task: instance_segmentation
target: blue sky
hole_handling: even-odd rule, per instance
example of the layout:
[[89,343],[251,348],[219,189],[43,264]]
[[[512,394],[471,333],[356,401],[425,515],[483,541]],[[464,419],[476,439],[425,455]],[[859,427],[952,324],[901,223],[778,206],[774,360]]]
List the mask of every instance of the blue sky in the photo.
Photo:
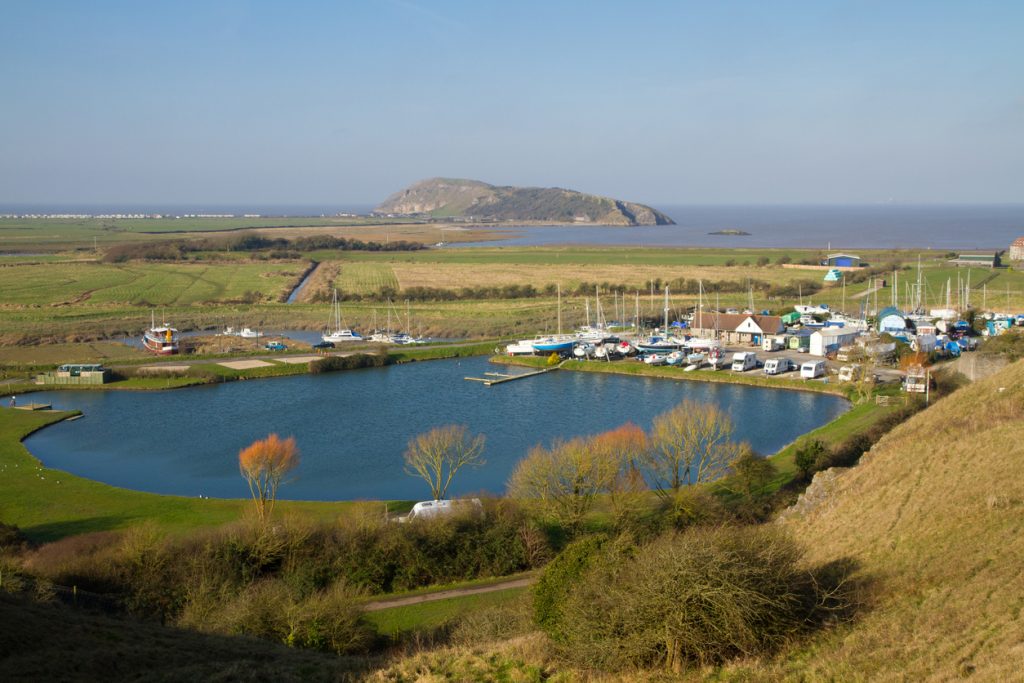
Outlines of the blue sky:
[[393,0],[337,2],[156,1],[0,2],[0,203],[372,203],[414,180],[437,175],[475,178],[499,184],[555,185],[654,203],[730,203],[1023,202],[1024,191],[1024,2],[932,1],[528,2]]

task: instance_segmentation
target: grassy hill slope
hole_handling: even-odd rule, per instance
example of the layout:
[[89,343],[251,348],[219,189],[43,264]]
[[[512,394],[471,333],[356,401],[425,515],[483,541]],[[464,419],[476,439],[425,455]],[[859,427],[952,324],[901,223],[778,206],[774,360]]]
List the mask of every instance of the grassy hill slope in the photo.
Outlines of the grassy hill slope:
[[35,603],[0,592],[0,623],[11,626],[0,630],[0,677],[7,681],[94,681],[109,680],[162,681],[354,681],[363,679],[365,662],[246,638],[209,635],[123,618],[114,618],[95,613],[58,605]]
[[1024,649],[1024,461],[1024,362],[1018,362],[1002,374],[961,390],[900,426],[879,442],[857,466],[833,481],[825,501],[788,523],[810,549],[810,560],[818,563],[854,557],[863,575],[875,579],[877,600],[858,623],[820,643],[798,661],[778,665],[790,673],[815,679],[896,678],[903,680],[948,680],[973,674],[976,680],[1020,680]]

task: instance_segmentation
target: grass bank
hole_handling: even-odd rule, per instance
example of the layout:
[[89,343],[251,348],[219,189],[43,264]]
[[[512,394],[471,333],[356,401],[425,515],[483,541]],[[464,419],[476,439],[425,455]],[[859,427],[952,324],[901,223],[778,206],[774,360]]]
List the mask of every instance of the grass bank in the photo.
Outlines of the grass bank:
[[[179,533],[202,527],[216,526],[243,518],[251,504],[247,499],[230,499],[194,498],[153,494],[114,487],[43,466],[20,442],[35,431],[73,415],[67,412],[33,412],[0,408],[0,521],[18,526],[33,540],[42,542],[82,533],[123,529],[145,522],[172,533]],[[353,502],[279,501],[279,511],[283,514],[300,514],[319,520],[332,520],[361,504]]]

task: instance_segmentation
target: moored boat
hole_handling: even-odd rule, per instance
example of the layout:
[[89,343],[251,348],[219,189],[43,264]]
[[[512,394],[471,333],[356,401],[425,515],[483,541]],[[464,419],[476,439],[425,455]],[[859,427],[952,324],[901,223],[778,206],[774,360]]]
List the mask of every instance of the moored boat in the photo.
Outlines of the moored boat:
[[342,327],[342,323],[340,311],[340,305],[337,298],[337,291],[335,288],[334,292],[332,306],[332,320],[328,323],[333,325],[333,329],[327,329],[321,337],[324,342],[336,343],[354,341],[364,341],[363,337],[358,333],[349,328]]
[[147,350],[160,355],[171,355],[179,352],[179,345],[178,332],[175,328],[171,327],[165,322],[160,326],[155,325],[155,316],[151,316],[151,328],[144,333],[143,340],[143,345]]
[[545,353],[567,353],[571,351],[576,341],[575,337],[554,336],[536,340],[531,344],[536,352]]

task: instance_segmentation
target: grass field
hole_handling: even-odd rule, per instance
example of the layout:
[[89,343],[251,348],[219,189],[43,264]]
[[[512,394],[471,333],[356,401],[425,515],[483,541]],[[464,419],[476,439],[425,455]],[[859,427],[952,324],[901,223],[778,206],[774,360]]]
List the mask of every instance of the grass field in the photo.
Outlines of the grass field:
[[[529,588],[513,588],[511,589],[455,597],[416,604],[390,608],[366,613],[366,618],[380,634],[394,638],[404,634],[430,630],[452,622],[458,618],[474,611],[495,607],[506,606],[526,598]],[[471,588],[472,583],[460,584]]]
[[304,268],[296,263],[146,263],[112,264],[74,262],[55,266],[46,264],[14,266],[0,269],[0,306],[49,306],[79,304],[108,304],[132,306],[186,306],[198,303],[236,301],[243,299],[247,292],[255,292],[272,301],[289,291]]
[[344,262],[337,265],[339,272],[333,283],[341,292],[360,295],[376,293],[384,287],[399,288],[400,284],[391,265],[385,263],[363,262]]

